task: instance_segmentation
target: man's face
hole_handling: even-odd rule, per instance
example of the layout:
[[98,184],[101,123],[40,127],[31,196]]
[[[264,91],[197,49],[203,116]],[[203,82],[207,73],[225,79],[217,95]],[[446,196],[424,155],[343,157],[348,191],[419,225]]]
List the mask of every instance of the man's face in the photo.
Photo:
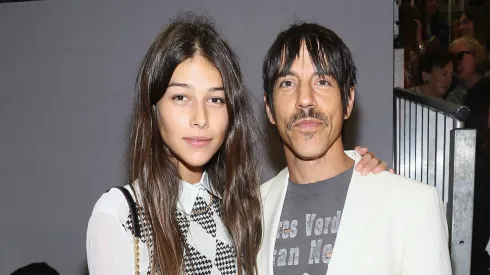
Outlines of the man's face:
[[285,150],[292,152],[298,158],[304,160],[314,160],[323,157],[334,143],[340,140],[343,120],[349,117],[352,109],[354,98],[354,89],[352,89],[346,114],[344,113],[340,89],[336,80],[331,77],[318,75],[305,46],[302,45],[299,57],[294,61],[288,74],[276,80],[273,90],[273,100],[274,116],[270,106],[266,104],[266,109],[269,120],[272,124],[276,124],[279,133],[285,145]]

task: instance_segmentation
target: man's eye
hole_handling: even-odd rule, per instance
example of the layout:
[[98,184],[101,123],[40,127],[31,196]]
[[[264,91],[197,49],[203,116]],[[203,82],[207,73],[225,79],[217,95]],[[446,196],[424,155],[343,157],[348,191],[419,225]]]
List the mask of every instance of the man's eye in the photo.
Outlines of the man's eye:
[[319,79],[318,84],[323,86],[328,85],[329,85],[328,81],[323,79],[321,80],[320,81]]
[[291,87],[293,85],[292,81],[286,80],[288,81],[283,81],[280,85],[280,87]]

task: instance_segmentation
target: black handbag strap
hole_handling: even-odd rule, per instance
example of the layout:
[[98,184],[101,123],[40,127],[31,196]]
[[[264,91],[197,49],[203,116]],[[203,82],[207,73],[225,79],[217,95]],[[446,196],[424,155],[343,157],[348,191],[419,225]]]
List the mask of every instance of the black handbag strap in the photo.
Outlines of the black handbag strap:
[[138,215],[136,204],[132,196],[129,191],[125,188],[121,186],[115,186],[110,189],[115,188],[121,191],[123,194],[129,206],[130,210],[133,232],[135,237],[140,238],[141,236],[141,230]]

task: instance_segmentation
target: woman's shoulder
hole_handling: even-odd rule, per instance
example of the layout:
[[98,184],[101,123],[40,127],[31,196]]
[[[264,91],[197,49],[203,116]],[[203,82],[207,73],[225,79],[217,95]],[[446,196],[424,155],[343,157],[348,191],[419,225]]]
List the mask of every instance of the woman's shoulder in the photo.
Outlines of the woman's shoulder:
[[421,90],[420,86],[416,86],[412,87],[406,89],[411,92],[420,94],[421,92]]
[[484,77],[473,86],[475,87],[483,87],[488,88],[490,85],[490,71],[486,71],[488,72],[485,72]]
[[483,97],[488,96],[489,93],[488,92],[490,89],[490,77],[483,77],[481,80],[476,83],[473,87],[469,89],[468,94],[468,98],[470,98],[473,96],[477,96],[478,99],[483,99]]
[[[129,207],[126,199],[121,190],[117,188],[110,188],[107,192],[103,193],[96,203],[94,207],[92,212],[92,216],[100,214],[107,215],[115,217],[121,221],[125,220],[129,213]],[[129,191],[134,199],[134,194],[130,185],[122,187]]]

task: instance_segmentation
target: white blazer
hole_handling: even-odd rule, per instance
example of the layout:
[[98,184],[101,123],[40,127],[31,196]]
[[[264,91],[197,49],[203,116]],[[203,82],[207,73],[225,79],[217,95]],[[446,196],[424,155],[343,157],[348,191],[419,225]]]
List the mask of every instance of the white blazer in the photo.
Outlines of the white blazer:
[[[447,225],[444,208],[436,189],[428,185],[386,172],[375,175],[362,176],[354,170],[348,191],[334,248],[328,269],[327,275],[390,275],[394,274],[411,275],[444,275],[452,273],[448,246]],[[286,167],[278,175],[261,186],[264,234],[258,257],[259,275],[273,275],[273,252],[282,209],[287,190],[289,173]],[[357,163],[362,158],[354,150],[345,152]]]

